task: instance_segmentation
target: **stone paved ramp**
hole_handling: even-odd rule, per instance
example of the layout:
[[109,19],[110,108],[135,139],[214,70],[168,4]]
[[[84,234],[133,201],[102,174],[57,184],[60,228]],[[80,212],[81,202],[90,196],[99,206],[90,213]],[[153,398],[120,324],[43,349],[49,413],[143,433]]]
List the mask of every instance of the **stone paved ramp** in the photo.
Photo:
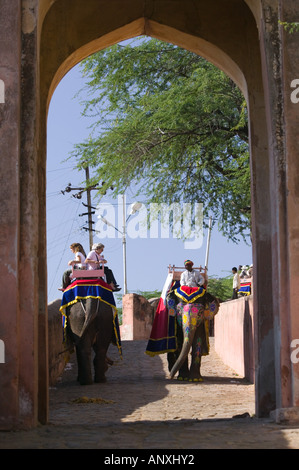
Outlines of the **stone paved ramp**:
[[[191,383],[168,379],[166,354],[150,358],[145,353],[146,341],[123,341],[123,360],[119,359],[118,353],[115,347],[110,347],[109,355],[115,362],[107,373],[107,383],[80,387],[76,381],[77,374],[74,354],[58,384],[50,390],[50,424],[29,431],[11,432],[0,432],[0,449],[30,448],[35,449],[185,449],[274,449],[299,448],[299,427],[278,425],[268,420],[255,419],[254,386],[236,375],[233,370],[223,364],[215,352],[211,337],[211,353],[202,360],[203,383]],[[87,399],[91,403],[76,403]],[[249,417],[240,417],[245,414]]]

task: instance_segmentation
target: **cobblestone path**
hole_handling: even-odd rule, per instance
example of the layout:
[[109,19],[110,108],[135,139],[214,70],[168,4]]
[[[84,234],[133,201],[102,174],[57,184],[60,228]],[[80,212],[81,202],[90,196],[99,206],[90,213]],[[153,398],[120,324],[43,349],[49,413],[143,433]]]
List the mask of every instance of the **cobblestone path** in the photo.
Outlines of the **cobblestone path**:
[[55,449],[137,449],[217,449],[299,448],[299,427],[278,425],[269,419],[255,419],[254,385],[241,378],[231,369],[223,364],[215,352],[212,337],[210,355],[202,358],[202,367],[203,383],[192,383],[169,380],[166,354],[154,357],[145,355],[146,341],[123,341],[123,360],[121,360],[115,347],[111,346],[108,355],[115,361],[107,373],[107,383],[80,387],[76,381],[76,362],[74,354],[62,377],[56,385],[50,389],[50,413],[49,424],[29,431],[9,432],[0,432],[0,449],[30,448]]

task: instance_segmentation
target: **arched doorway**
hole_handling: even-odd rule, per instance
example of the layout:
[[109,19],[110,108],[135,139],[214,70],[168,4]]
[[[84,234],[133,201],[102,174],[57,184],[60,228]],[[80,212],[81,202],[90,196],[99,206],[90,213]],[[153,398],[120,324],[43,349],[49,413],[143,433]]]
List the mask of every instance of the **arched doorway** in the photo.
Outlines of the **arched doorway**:
[[[91,19],[100,14],[98,7],[93,1],[84,11],[85,23],[76,8],[69,10],[65,1],[62,9],[68,14],[68,22],[73,25],[74,32],[82,29],[81,35],[75,34],[70,38],[74,43],[72,53],[69,49],[69,44],[62,43],[58,31],[65,32],[65,25],[60,25],[61,7],[57,11],[54,4],[44,19],[41,40],[41,74],[42,110],[46,111],[54,89],[61,78],[72,66],[88,55],[121,40],[140,35],[147,35],[170,42],[202,55],[229,75],[238,85],[247,99],[251,124],[259,122],[254,131],[259,133],[259,140],[251,140],[253,218],[253,228],[259,225],[258,220],[263,212],[262,221],[264,227],[270,227],[270,220],[265,221],[265,214],[270,215],[270,210],[266,208],[270,202],[268,193],[259,194],[260,189],[265,187],[265,179],[268,175],[257,167],[264,169],[268,164],[268,154],[266,150],[267,133],[265,126],[266,121],[264,111],[262,78],[257,27],[254,18],[248,7],[240,2],[231,1],[231,18],[227,24],[211,28],[211,22],[215,20],[215,12],[221,17],[228,15],[227,7],[220,2],[212,8],[205,7],[205,12],[201,20],[191,21],[190,4],[184,11],[177,5],[168,11],[162,7],[154,9],[149,8],[148,13],[139,17],[138,11],[127,9],[127,19],[124,25],[121,10],[114,10],[113,15],[109,7],[106,11],[106,20],[101,23],[103,33],[93,32],[91,27],[84,31],[87,24],[91,25]],[[258,252],[260,244],[257,238],[258,231],[254,230],[254,263],[258,269],[263,269],[255,259],[261,256]],[[270,239],[262,248],[263,257],[271,257],[270,233],[262,234]],[[276,399],[268,397],[266,408],[272,409]],[[255,212],[260,205],[255,202],[260,198],[264,201],[260,213]],[[268,377],[268,387],[274,389],[274,377]],[[244,29],[247,30],[250,46],[244,42]],[[262,174],[263,186],[259,179]],[[259,102],[259,107],[252,105]],[[269,354],[270,362],[274,359]],[[269,317],[269,312],[263,314]],[[57,51],[61,49],[58,57]]]

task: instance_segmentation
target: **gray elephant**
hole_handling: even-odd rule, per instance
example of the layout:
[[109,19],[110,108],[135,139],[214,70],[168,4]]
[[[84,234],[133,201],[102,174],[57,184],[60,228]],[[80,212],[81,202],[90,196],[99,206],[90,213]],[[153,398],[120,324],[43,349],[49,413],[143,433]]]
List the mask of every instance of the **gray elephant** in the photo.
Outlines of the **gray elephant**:
[[106,381],[105,373],[108,368],[106,354],[110,343],[114,343],[118,346],[121,353],[120,339],[118,335],[118,323],[116,314],[111,306],[99,299],[91,298],[82,299],[66,307],[65,313],[66,321],[66,332],[67,340],[72,342],[75,346],[78,366],[78,380],[81,385],[93,384],[91,361],[91,356],[92,348],[94,351],[94,357],[93,361],[94,369],[94,382],[98,383]]
[[[168,354],[168,361],[170,373],[172,379],[178,371],[179,373],[178,378],[182,380],[197,381],[202,381],[200,370],[201,364],[201,356],[209,354],[209,332],[208,321],[212,319],[217,313],[219,309],[219,299],[206,292],[203,296],[196,300],[196,303],[190,303],[180,300],[175,299],[174,294],[170,295],[168,299],[168,308],[175,308],[177,325],[177,342],[178,346],[177,351]],[[192,347],[190,369],[188,362],[188,355]]]

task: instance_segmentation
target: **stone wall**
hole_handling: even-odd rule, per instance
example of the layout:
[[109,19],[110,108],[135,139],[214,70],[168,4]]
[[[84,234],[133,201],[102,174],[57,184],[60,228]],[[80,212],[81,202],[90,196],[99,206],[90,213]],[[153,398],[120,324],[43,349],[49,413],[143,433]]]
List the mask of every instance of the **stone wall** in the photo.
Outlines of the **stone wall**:
[[121,338],[123,340],[145,340],[149,339],[156,310],[159,299],[153,299],[149,301],[142,296],[137,294],[126,294],[123,298],[123,307],[122,324],[120,328]]
[[215,339],[215,349],[217,353],[221,358],[223,362],[235,370],[241,376],[246,378],[252,383],[254,383],[254,366],[253,329],[253,300],[252,295],[238,299],[222,303],[218,314],[214,317]]
[[57,380],[64,370],[65,364],[64,354],[61,354],[64,349],[63,340],[63,336],[62,321],[61,314],[59,310],[61,303],[61,299],[57,299],[48,305],[48,336],[49,352],[48,356],[49,364],[49,385],[52,386],[57,382]]

